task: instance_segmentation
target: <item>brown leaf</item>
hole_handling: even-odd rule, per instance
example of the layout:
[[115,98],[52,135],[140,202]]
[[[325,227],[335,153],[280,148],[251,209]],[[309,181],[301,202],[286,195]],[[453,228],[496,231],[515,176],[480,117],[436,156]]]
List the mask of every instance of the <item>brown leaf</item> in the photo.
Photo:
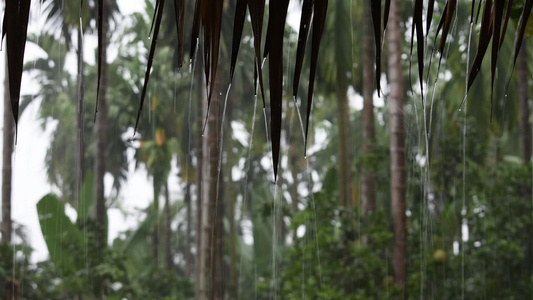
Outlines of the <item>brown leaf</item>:
[[104,0],[98,0],[97,15],[98,31],[97,36],[98,34],[98,42],[97,57],[98,61],[97,80],[97,97],[96,101],[94,121],[96,121],[96,114],[98,111],[99,96],[101,76],[102,61],[103,39],[103,10]]
[[240,48],[241,40],[244,24],[246,13],[247,4],[247,0],[237,0],[236,5],[233,29],[232,54],[231,58],[230,73],[230,84],[232,80],[234,73],[237,58],[239,49]]
[[490,117],[492,123],[493,102],[494,80],[495,80],[497,63],[500,46],[500,31],[502,23],[505,0],[495,0],[493,3],[492,13],[493,31],[492,53],[491,58],[491,112]]
[[492,27],[493,25],[491,16],[492,0],[486,0],[486,2],[482,17],[481,23],[481,27],[479,36],[478,49],[475,57],[468,77],[467,92],[468,92],[472,85],[481,67],[482,62],[492,36]]
[[[373,26],[374,30],[374,36],[376,52],[375,58],[376,70],[375,74],[376,80],[376,87],[379,97],[381,90],[380,82],[381,70],[381,0],[371,0],[370,2],[371,6],[371,10]],[[387,15],[388,13],[387,9],[386,11]]]
[[450,28],[451,28],[452,21],[455,14],[455,12],[457,4],[457,0],[448,0],[447,2],[446,9],[446,13],[444,25],[442,30],[442,34],[439,47],[439,51],[442,55],[444,48]]
[[[390,7],[391,0],[385,0],[384,15],[384,22],[383,20],[384,26],[383,31],[386,31],[387,26],[389,17]],[[429,0],[431,1],[433,0]]]
[[269,8],[269,17],[266,42],[265,43],[265,51],[264,56],[270,55],[269,59],[270,91],[271,124],[270,125],[271,130],[272,148],[273,163],[275,180],[277,179],[277,175],[279,162],[280,144],[281,133],[282,113],[283,83],[283,42],[286,16],[288,8],[289,0],[271,1]]
[[517,28],[517,33],[515,41],[515,48],[514,59],[513,64],[516,65],[517,58],[521,47],[525,32],[528,21],[528,19],[530,16],[533,6],[533,0],[526,0],[524,5],[520,19]]
[[434,7],[435,0],[428,0],[427,14],[426,25],[426,38],[429,33],[433,17]]
[[[417,48],[418,64],[419,80],[421,91],[422,96],[423,94],[423,80],[424,58],[424,45],[423,20],[423,0],[415,0],[414,5],[413,16],[413,20],[412,31],[410,56],[412,56],[414,40],[415,38],[415,32],[416,30]],[[411,71],[411,65],[408,70]]]
[[141,94],[141,96],[136,122],[134,129],[135,133],[140,119],[140,117],[143,106],[148,85],[154,57],[156,47],[157,43],[160,26],[161,24],[164,7],[165,0],[157,0],[156,9],[154,12],[156,17],[154,24],[154,31],[150,50],[148,60],[143,87]]
[[185,17],[185,4],[184,0],[174,0],[175,15],[178,40],[178,67],[181,68],[183,64],[184,50],[183,52],[184,44],[184,39]]
[[12,112],[16,130],[18,126],[19,105],[21,82],[24,64],[24,57],[31,0],[26,0],[14,1],[6,1],[2,35],[2,41],[6,36],[7,56],[7,64],[9,83],[9,92]]
[[315,78],[317,67],[320,44],[325,26],[328,4],[328,0],[315,0],[313,23],[313,28],[311,50],[311,62],[309,79],[308,96],[308,101],[306,118],[305,139],[305,146],[307,151],[308,132],[309,128],[309,123],[312,106],[313,94]]
[[504,41],[507,29],[508,22],[510,18],[510,14],[512,9],[513,0],[508,0],[506,10],[505,20],[504,20],[502,32],[500,40],[500,49],[503,44],[503,40]]
[[253,34],[254,38],[255,62],[254,67],[254,87],[257,92],[257,80],[259,80],[259,84],[263,98],[263,108],[265,108],[265,96],[263,84],[262,70],[261,49],[261,42],[263,23],[265,4],[265,0],[253,0],[248,2],[248,6],[249,8]]
[[294,74],[293,85],[293,95],[296,99],[299,86],[300,77],[308,38],[312,15],[313,15],[313,0],[304,0],[302,8],[302,12],[299,30],[299,34],[298,41]]
[[202,0],[196,0],[195,5],[191,35],[191,40],[190,59],[193,60],[195,56],[196,52],[199,41],[200,26],[201,18],[200,12],[201,14],[200,8],[202,4]]

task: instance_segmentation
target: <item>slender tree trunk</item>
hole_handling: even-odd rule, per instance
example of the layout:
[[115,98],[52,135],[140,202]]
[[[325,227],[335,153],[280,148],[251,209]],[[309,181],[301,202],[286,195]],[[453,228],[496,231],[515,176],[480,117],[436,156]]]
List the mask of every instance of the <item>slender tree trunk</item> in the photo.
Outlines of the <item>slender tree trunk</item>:
[[[202,233],[203,199],[203,190],[204,186],[203,182],[204,174],[204,149],[203,151],[204,140],[202,132],[205,114],[207,105],[206,106],[207,97],[204,86],[203,76],[201,70],[196,71],[195,80],[198,94],[196,100],[198,104],[197,106],[196,133],[197,138],[196,149],[197,172],[196,201],[196,250],[195,273],[195,291],[196,299],[200,299],[201,293],[205,287],[205,284],[202,279],[202,270],[203,265],[202,256],[202,243],[203,237]],[[200,64],[201,60],[201,55],[196,63],[196,64]],[[201,53],[201,49],[197,51]]]
[[[12,241],[11,199],[12,193],[12,156],[14,149],[14,124],[10,100],[8,79],[7,56],[6,56],[5,65],[4,90],[3,138],[3,151],[2,174],[2,215],[1,232],[2,236],[1,243],[8,244]],[[18,282],[14,277],[9,280],[0,279],[0,286],[4,286],[6,292],[5,295],[7,300],[18,299]]]
[[[191,279],[192,271],[192,261],[191,246],[192,244],[191,239],[192,222],[191,187],[191,183],[187,177],[185,196],[186,212],[187,216],[186,232],[186,243],[185,254],[186,272],[187,278]],[[187,159],[189,159],[189,154],[187,154]],[[170,222],[169,227],[170,229]]]
[[522,156],[524,164],[529,164],[531,159],[532,151],[532,140],[531,125],[529,121],[530,116],[530,112],[528,104],[529,99],[528,82],[530,78],[528,74],[528,60],[527,43],[524,42],[521,47],[519,54],[518,70],[519,90],[519,95],[521,126],[522,148]]
[[[238,299],[238,286],[237,249],[236,251],[237,243],[236,221],[235,219],[237,194],[235,181],[234,183],[232,179],[231,167],[227,171],[227,190],[225,199],[228,199],[228,205],[226,209],[227,217],[229,224],[228,242],[229,260],[229,267],[230,283],[228,295],[231,299]],[[230,142],[225,143],[227,159],[229,166],[232,166],[236,161],[235,153],[232,150],[234,145]],[[231,131],[231,123],[233,119],[234,103],[236,102],[228,101],[227,106],[227,111],[225,123],[227,127]],[[232,141],[229,138],[228,141]]]
[[14,149],[14,124],[9,94],[8,74],[7,61],[7,55],[6,57],[4,84],[4,102],[3,125],[3,151],[2,174],[2,222],[1,226],[2,234],[2,243],[10,243],[11,241],[12,228],[11,211],[12,181],[12,156]]
[[[373,99],[374,85],[374,65],[373,67],[374,55],[373,47],[374,43],[374,37],[372,31],[370,13],[370,8],[367,3],[365,7],[363,50],[363,96],[364,102],[362,118],[363,119],[362,146],[362,151],[363,155],[368,155],[372,153],[372,147],[375,142],[374,113]],[[372,212],[375,208],[375,176],[373,171],[369,167],[365,165],[363,170],[362,187],[362,203],[364,212]]]
[[[106,228],[106,211],[104,193],[104,178],[106,167],[106,157],[105,153],[106,145],[106,129],[107,107],[106,99],[107,83],[107,71],[108,67],[107,62],[108,28],[106,13],[109,7],[108,0],[104,0],[104,19],[103,23],[102,59],[100,86],[98,93],[98,111],[96,117],[96,129],[97,133],[96,150],[95,175],[96,197],[95,202],[96,224],[97,230],[96,234],[97,260],[97,264],[102,264],[105,260],[105,253],[107,236]],[[105,293],[105,284],[103,279],[98,277],[96,280],[96,293],[98,298],[104,297]]]
[[218,133],[219,131],[219,94],[213,93],[210,108],[207,126],[206,125],[203,141],[203,166],[202,170],[203,174],[202,191],[202,218],[201,228],[202,234],[201,238],[200,259],[199,300],[210,300],[214,298],[216,283],[214,279],[215,271],[215,265],[217,261],[215,257],[217,250],[215,246],[216,234],[215,230],[216,216],[218,212],[217,207],[217,192],[219,149]]
[[166,270],[171,271],[173,266],[172,253],[172,241],[171,237],[172,233],[171,228],[170,203],[170,199],[169,192],[168,181],[165,185],[165,205],[164,209],[165,225],[165,254]]
[[77,116],[77,133],[76,156],[75,172],[76,176],[76,189],[75,193],[76,199],[79,205],[80,198],[79,200],[82,183],[84,179],[84,164],[83,164],[85,155],[84,152],[84,117],[85,113],[84,106],[84,88],[85,82],[84,65],[83,42],[83,34],[80,27],[78,30],[78,51],[77,49],[78,67],[77,86],[78,90]]
[[[218,184],[214,186],[218,191],[213,195],[215,200],[214,207],[215,212],[214,219],[214,227],[212,230],[214,233],[213,257],[211,259],[213,262],[211,279],[213,283],[212,294],[211,299],[216,300],[224,300],[225,289],[224,262],[224,200],[224,186],[222,178],[222,171],[219,176],[218,168],[213,168],[210,170],[217,169],[217,173],[214,178],[218,178]],[[217,156],[217,165],[218,163],[218,159],[222,159]]]
[[155,176],[153,179],[154,184],[153,185],[154,192],[153,193],[153,203],[152,205],[153,213],[155,217],[155,221],[152,225],[152,256],[155,269],[156,270],[154,274],[157,279],[159,268],[159,234],[160,224],[159,203],[159,199],[161,188],[161,184]]
[[[289,167],[293,181],[289,187],[290,199],[291,197],[292,219],[299,212],[298,203],[299,203],[298,186],[298,166],[297,162],[302,159],[298,155],[302,153],[299,146],[303,143],[298,139],[299,135],[297,120],[298,116],[297,115],[296,109],[298,109],[294,103],[294,101],[290,102],[292,103],[287,103],[287,115],[291,115],[294,121],[292,121],[292,128],[293,129],[289,128],[289,132],[291,132],[290,137],[288,153],[289,157],[288,161]],[[292,232],[292,242],[294,246],[297,238],[297,232],[295,228]]]
[[351,168],[350,145],[351,147],[349,132],[349,114],[348,101],[346,89],[342,88],[338,90],[337,97],[337,103],[339,119],[339,123],[338,127],[339,131],[339,144],[338,148],[339,160],[339,181],[340,205],[347,207],[352,207],[352,190],[351,192],[352,185]]
[[[299,204],[298,191],[298,177],[297,166],[296,162],[298,158],[298,154],[296,149],[296,144],[297,143],[293,142],[288,151],[289,151],[289,163],[291,171],[292,176],[294,181],[291,185],[289,190],[291,197],[291,202],[292,214],[293,218],[291,222],[295,219],[294,218],[299,211],[298,202]],[[292,242],[294,246],[297,239],[297,231],[295,228],[292,233]],[[293,141],[295,140],[294,135],[292,138]]]
[[406,219],[406,181],[405,152],[405,133],[403,115],[404,98],[403,75],[403,70],[401,62],[401,43],[403,36],[403,32],[400,21],[400,0],[391,0],[390,15],[388,30],[388,53],[390,89],[389,108],[391,132],[390,148],[391,156],[391,201],[393,224],[394,237],[393,258],[394,280],[396,284],[404,288],[406,281],[406,248],[407,244]]

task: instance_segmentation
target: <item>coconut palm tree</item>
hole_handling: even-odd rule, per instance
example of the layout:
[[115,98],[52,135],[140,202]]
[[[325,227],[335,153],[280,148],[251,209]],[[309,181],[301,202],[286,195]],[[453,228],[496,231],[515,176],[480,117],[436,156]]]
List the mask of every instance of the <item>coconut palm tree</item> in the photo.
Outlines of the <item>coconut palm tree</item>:
[[342,206],[349,207],[353,206],[352,191],[352,160],[349,107],[348,106],[348,96],[349,78],[353,72],[351,58],[351,40],[343,36],[340,32],[351,26],[349,15],[345,12],[349,11],[350,2],[342,1],[332,3],[328,11],[328,17],[324,39],[323,54],[321,69],[324,76],[323,80],[326,87],[325,93],[335,97],[337,103],[338,129],[338,159],[339,183],[339,202]]
[[2,243],[10,243],[11,241],[12,224],[11,217],[11,207],[12,185],[12,158],[14,142],[14,124],[12,115],[10,109],[11,104],[9,95],[8,68],[5,69],[4,86],[4,104],[3,127],[3,149],[2,172],[2,222],[1,226],[2,240],[1,238]]
[[[374,115],[373,95],[374,91],[374,68],[372,63],[374,54],[373,48],[374,42],[374,37],[372,33],[370,11],[370,6],[365,3],[364,14],[363,60],[362,58],[363,68],[363,96],[364,102],[362,120],[363,124],[362,141],[362,153],[368,155],[372,153],[372,147],[375,142]],[[374,211],[376,203],[374,172],[367,166],[365,166],[362,181],[362,199],[363,209],[365,212]]]
[[391,160],[391,201],[393,225],[394,237],[393,256],[394,282],[403,288],[407,279],[406,256],[407,235],[406,220],[406,152],[405,133],[403,116],[404,114],[403,110],[404,104],[403,69],[401,61],[402,49],[403,32],[400,21],[401,17],[400,0],[391,0],[390,9],[390,15],[387,40],[388,52],[388,62],[390,89],[389,106],[391,138],[390,142]]
[[527,45],[525,42],[520,49],[518,67],[518,82],[519,92],[520,114],[520,118],[521,126],[520,124],[522,139],[522,159],[525,165],[530,163],[532,150],[531,151],[532,143],[530,118],[529,99],[529,90],[528,61],[528,56]]

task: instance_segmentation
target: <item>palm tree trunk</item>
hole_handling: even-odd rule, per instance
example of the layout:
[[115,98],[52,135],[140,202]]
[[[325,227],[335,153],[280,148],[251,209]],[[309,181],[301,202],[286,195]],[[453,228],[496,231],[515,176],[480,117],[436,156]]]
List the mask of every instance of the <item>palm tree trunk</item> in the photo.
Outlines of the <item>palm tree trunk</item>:
[[6,55],[4,86],[4,92],[3,137],[3,152],[2,175],[2,222],[1,227],[2,239],[2,243],[10,243],[11,241],[12,228],[11,211],[12,179],[12,156],[14,148],[14,123],[11,111],[11,107],[9,93],[7,59]]
[[152,225],[152,254],[153,262],[155,269],[155,276],[157,277],[159,269],[159,232],[160,226],[159,201],[159,197],[161,189],[161,184],[160,180],[156,175],[153,178],[153,206],[152,204],[153,213],[155,217],[155,221]]
[[[2,236],[1,243],[7,244],[11,242],[12,236],[11,202],[12,190],[12,156],[14,149],[14,123],[11,108],[9,90],[7,60],[7,56],[6,56],[4,84],[4,92],[3,137],[3,151],[2,174],[2,215],[1,232]],[[14,277],[9,280],[0,279],[0,286],[4,287],[6,292],[5,295],[7,300],[18,299],[18,282]]]
[[[373,68],[374,54],[373,48],[374,42],[374,37],[372,31],[369,4],[365,5],[364,31],[363,44],[363,95],[364,103],[362,117],[363,122],[362,143],[362,151],[363,155],[371,155],[372,147],[375,141],[374,114],[373,98],[374,86],[373,80],[374,76],[374,66]],[[364,166],[363,170],[362,187],[362,204],[364,213],[375,210],[375,177],[374,173],[368,166]]]
[[79,200],[82,183],[84,179],[84,165],[83,163],[85,154],[84,153],[84,117],[85,113],[84,108],[84,89],[85,81],[84,66],[83,43],[83,34],[80,27],[78,30],[78,48],[77,52],[78,64],[78,72],[77,83],[78,87],[77,120],[77,127],[76,162],[75,166],[76,182],[76,190],[75,192],[76,200],[79,204],[80,198]]
[[[298,188],[298,166],[299,156],[302,152],[299,146],[303,143],[298,140],[298,132],[297,130],[289,128],[288,132],[291,132],[290,137],[288,153],[289,158],[288,161],[289,167],[293,181],[290,185],[289,190],[291,201],[291,212],[292,218],[291,223],[294,219],[294,218],[299,211],[298,205],[299,201]],[[294,110],[298,109],[296,105],[292,105],[287,102],[287,115],[292,115],[292,118],[299,118],[295,115],[298,113]],[[295,228],[292,232],[292,244],[295,245],[297,238],[297,232]],[[295,124],[299,121],[293,121],[293,128],[294,128]]]
[[218,261],[217,258],[219,252],[217,248],[219,231],[216,227],[221,201],[217,201],[218,163],[220,150],[218,137],[219,129],[219,94],[213,93],[210,108],[207,126],[206,126],[203,141],[203,163],[202,201],[201,232],[202,230],[201,242],[199,268],[200,275],[199,282],[199,300],[208,300],[215,299],[219,291],[216,273]]
[[[187,219],[186,220],[187,224],[186,225],[186,243],[185,252],[186,274],[188,279],[190,279],[192,274],[192,263],[193,265],[191,250],[192,240],[191,236],[192,224],[192,216],[191,193],[191,183],[188,177],[186,184],[185,198]],[[189,157],[189,154],[186,155]],[[170,224],[169,227],[170,229]]]
[[[204,153],[203,149],[204,141],[202,133],[203,126],[206,108],[206,93],[204,87],[203,75],[201,70],[193,71],[197,73],[194,76],[197,88],[198,96],[197,94],[196,123],[197,140],[196,147],[196,159],[197,163],[196,170],[197,174],[196,197],[196,250],[195,273],[195,291],[196,299],[199,299],[201,292],[204,288],[201,273],[202,275],[202,254],[201,249],[203,249],[202,244],[202,223],[203,194],[204,162]],[[201,60],[201,54],[199,58],[195,64],[200,64]],[[197,50],[201,53],[201,49]]]
[[[229,287],[228,296],[232,299],[238,299],[238,269],[237,264],[238,260],[237,255],[237,238],[235,214],[236,212],[236,204],[237,198],[236,183],[232,181],[231,167],[230,167],[227,176],[227,191],[226,193],[229,205],[226,210],[229,227],[228,240],[229,262],[230,285]],[[226,143],[227,146],[226,151],[226,155],[230,166],[236,162],[237,161],[235,153],[232,151],[233,147],[232,143]],[[234,103],[228,101],[227,113],[225,122],[231,130],[231,123],[233,119]]]
[[[213,287],[211,299],[216,300],[224,300],[225,289],[224,270],[224,201],[223,203],[224,187],[223,180],[219,175],[218,168],[212,168],[212,169],[217,169],[217,174],[212,178],[217,178],[218,182],[215,186],[218,191],[214,194],[212,199],[215,200],[214,208],[215,212],[214,219],[214,227],[212,230],[214,233],[214,243],[213,247],[214,249],[213,254],[214,256],[211,260],[213,261],[211,282],[213,282]],[[218,159],[222,159],[218,157],[217,162],[218,165]],[[222,176],[222,172],[220,172],[220,176]]]
[[[171,234],[172,236],[171,227],[170,204],[170,200],[168,182],[165,182],[165,204],[164,208],[165,226],[165,254],[166,270],[171,272],[173,266],[172,253],[172,246],[171,241],[172,243]],[[188,196],[188,190],[186,193],[186,199]]]
[[519,53],[518,73],[519,87],[519,96],[521,120],[521,128],[522,150],[522,156],[524,164],[529,164],[531,159],[532,151],[532,140],[531,125],[529,121],[530,116],[530,112],[528,104],[529,99],[528,82],[529,78],[528,73],[528,60],[527,43],[523,43]]
[[339,172],[340,204],[345,207],[352,207],[352,196],[351,187],[352,183],[351,176],[351,169],[350,146],[351,146],[349,132],[349,116],[348,101],[346,89],[339,89],[337,95],[337,103],[339,119],[339,144],[338,148],[339,160]]
[[400,0],[391,0],[388,41],[390,93],[389,106],[391,133],[390,147],[391,157],[391,202],[394,234],[393,257],[394,282],[404,289],[406,281],[406,241],[407,237],[406,226],[406,178],[405,155],[405,133],[403,117],[404,94],[403,79],[403,70],[401,62],[401,42],[403,37],[403,33],[400,21]]
[[[103,37],[102,46],[102,60],[100,84],[100,88],[98,91],[98,111],[96,117],[96,132],[97,130],[95,173],[96,197],[95,202],[96,224],[97,230],[96,235],[97,259],[97,263],[101,264],[105,261],[106,237],[105,222],[106,224],[106,211],[104,193],[104,178],[106,167],[105,153],[106,143],[106,129],[107,107],[106,101],[107,81],[107,60],[108,28],[106,12],[109,7],[108,0],[104,0],[104,17],[102,32]],[[104,287],[105,286],[102,278],[96,278],[96,291],[98,298],[102,298],[105,294]]]

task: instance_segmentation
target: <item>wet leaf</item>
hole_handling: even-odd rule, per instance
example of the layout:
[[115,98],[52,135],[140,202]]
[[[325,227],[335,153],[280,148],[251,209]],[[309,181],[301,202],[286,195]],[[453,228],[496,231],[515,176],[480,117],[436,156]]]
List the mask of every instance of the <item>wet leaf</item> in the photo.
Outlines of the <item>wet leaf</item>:
[[247,4],[247,0],[237,0],[233,27],[232,54],[231,58],[230,73],[230,82],[232,82],[238,54],[241,42],[241,40],[244,24],[246,13]]
[[21,82],[24,64],[24,57],[31,0],[21,0],[19,1],[6,1],[4,20],[3,24],[2,39],[6,38],[7,54],[8,61],[7,63],[9,83],[9,91],[11,107],[16,130],[18,126],[19,105]]
[[256,0],[254,1],[248,1],[248,6],[249,8],[253,34],[254,38],[255,62],[254,67],[254,83],[255,93],[257,90],[257,80],[259,80],[259,84],[263,98],[263,108],[265,108],[265,96],[263,84],[262,70],[261,47],[261,42],[263,23],[265,3],[265,0]]
[[383,30],[384,32],[386,31],[389,17],[390,8],[391,0],[385,0],[384,15],[384,22],[383,20],[384,26]]
[[192,60],[194,59],[199,41],[200,25],[201,20],[200,9],[202,1],[203,0],[196,0],[195,5],[191,35],[191,40],[190,59]]
[[308,135],[309,123],[312,105],[314,85],[316,72],[317,68],[319,51],[323,32],[324,31],[328,4],[328,0],[316,0],[315,2],[313,22],[313,28],[311,50],[311,60],[309,81],[308,94],[308,101],[306,118],[305,139],[305,146],[307,150]]
[[270,3],[269,10],[269,17],[266,42],[265,43],[265,51],[264,56],[269,55],[270,92],[271,124],[272,151],[275,179],[277,179],[277,175],[279,160],[282,116],[283,82],[283,41],[286,17],[288,8],[289,0],[278,0]]
[[296,99],[299,86],[299,84],[305,51],[307,43],[313,10],[313,0],[304,0],[302,8],[302,12],[299,30],[299,34],[298,41],[294,74],[293,85],[293,95]]
[[153,62],[155,52],[157,43],[160,26],[161,24],[164,7],[165,0],[158,0],[154,14],[156,15],[154,27],[154,31],[150,50],[148,58],[148,62],[142,91],[141,96],[139,107],[136,119],[136,123],[134,129],[135,133],[138,125],[146,94]]
[[507,0],[506,14],[505,17],[502,30],[500,42],[500,49],[503,45],[503,42],[505,38],[506,33],[508,24],[511,14],[513,2],[513,0]]
[[475,0],[472,0],[471,13],[470,23],[473,23],[474,19],[475,5]]
[[183,52],[184,44],[184,39],[185,17],[185,0],[174,0],[175,15],[178,40],[178,67],[181,68],[183,64],[184,50]]
[[492,0],[486,0],[486,2],[482,17],[481,23],[481,27],[479,36],[478,49],[475,56],[468,78],[467,91],[470,89],[481,67],[482,62],[492,36],[492,21],[491,14]]
[[204,126],[204,130],[206,125],[211,102],[211,98],[214,91],[218,65],[220,42],[221,26],[223,7],[223,1],[215,0],[203,0],[201,4],[201,13],[204,36],[204,53],[205,73],[208,90],[208,106]]
[[500,33],[502,23],[504,4],[505,0],[495,0],[493,3],[492,15],[493,23],[493,40],[492,44],[491,67],[491,110],[490,117],[492,123],[493,102],[494,80],[495,80],[497,63],[500,46]]
[[518,56],[522,43],[525,34],[526,28],[528,24],[528,20],[530,16],[532,8],[533,8],[533,0],[526,0],[522,12],[517,28],[517,33],[515,43],[515,48],[514,59],[513,63],[515,66]]
[[96,114],[98,111],[98,107],[100,92],[99,94],[100,88],[101,75],[103,52],[103,15],[103,10],[104,0],[98,0],[97,16],[98,30],[97,28],[98,41],[97,58],[98,62],[97,79],[97,96],[95,110],[95,115],[94,119],[96,122]]
[[457,4],[457,0],[448,0],[446,6],[446,15],[442,17],[445,20],[442,29],[442,35],[440,40],[439,51],[441,54],[443,53],[449,31],[450,30],[453,18],[454,17]]
[[[414,4],[413,17],[413,23],[411,33],[412,33],[411,42],[410,57],[412,57],[413,48],[415,36],[415,32],[416,30],[417,50],[418,62],[419,80],[421,91],[422,96],[423,94],[423,80],[424,58],[424,45],[423,20],[423,0],[415,0]],[[411,71],[411,65],[408,70]]]
[[[381,0],[370,0],[371,8],[372,20],[373,24],[376,55],[375,58],[376,70],[375,74],[376,78],[376,88],[379,96],[380,96],[381,86],[380,87],[381,64]],[[387,9],[386,11],[387,15],[388,13]]]
[[[433,17],[434,8],[434,4],[435,0],[428,0],[427,14],[426,25],[426,38],[429,33]],[[473,2],[475,2],[474,0]]]

